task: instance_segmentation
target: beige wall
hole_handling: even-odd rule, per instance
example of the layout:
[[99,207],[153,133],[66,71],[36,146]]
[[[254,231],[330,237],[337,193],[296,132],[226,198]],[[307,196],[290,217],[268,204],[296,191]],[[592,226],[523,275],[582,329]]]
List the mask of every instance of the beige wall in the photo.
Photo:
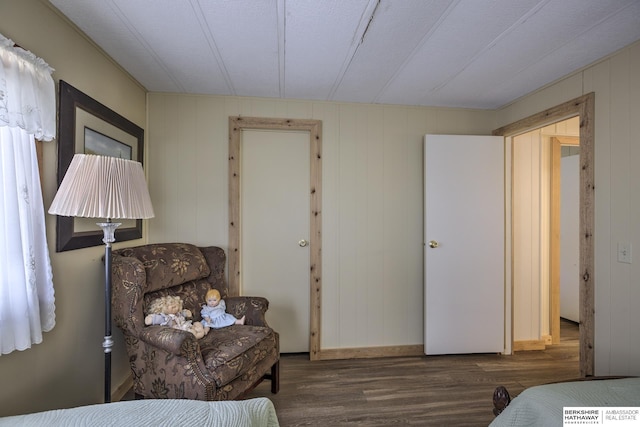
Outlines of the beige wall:
[[323,121],[323,271],[321,349],[423,344],[423,201],[422,142],[425,133],[489,134],[493,127],[493,112],[481,111],[417,108],[411,107],[210,96],[173,95],[153,93],[149,95],[149,173],[151,197],[156,207],[156,218],[149,221],[150,239],[157,242],[178,240],[228,247],[228,159],[228,117],[233,115],[319,119]]
[[[46,222],[54,279],[56,303],[56,326],[52,331],[44,334],[43,342],[29,349],[0,356],[0,416],[101,402],[103,398],[103,377],[104,355],[101,348],[104,332],[104,271],[101,258],[104,253],[103,246],[59,253],[55,253],[55,217],[46,214]],[[146,123],[146,108],[145,91],[86,40],[43,2],[36,0],[0,0],[0,33],[46,60],[55,70],[53,77],[57,83],[61,78],[144,128]],[[44,143],[43,187],[45,208],[50,205],[56,190],[57,141]],[[129,373],[122,335],[116,330],[113,358],[113,387],[123,382]]]
[[[636,43],[600,62],[536,92],[498,111],[497,116],[498,125],[502,126],[590,92],[595,92],[595,366],[596,375],[640,375],[640,311],[637,307],[640,303],[640,254],[640,192],[637,187],[640,180],[640,102],[640,43]],[[617,242],[630,243],[636,248],[632,265],[617,262]]]

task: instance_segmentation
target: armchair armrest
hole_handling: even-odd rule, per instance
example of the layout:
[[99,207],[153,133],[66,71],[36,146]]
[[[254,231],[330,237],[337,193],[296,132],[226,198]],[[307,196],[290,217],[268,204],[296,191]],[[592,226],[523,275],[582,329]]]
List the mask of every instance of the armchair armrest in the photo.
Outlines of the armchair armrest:
[[259,326],[268,326],[265,318],[265,314],[269,306],[269,302],[266,298],[260,297],[240,296],[238,297],[229,297],[225,298],[227,312],[233,315],[237,318],[241,318],[242,316],[246,316],[245,320],[245,324]]
[[116,253],[113,255],[112,268],[112,308],[114,323],[127,334],[138,336],[141,328],[140,326],[144,326],[144,316],[142,304],[143,291],[146,285],[146,272],[142,262],[135,258],[131,257],[125,257]]
[[186,356],[191,350],[198,345],[196,339],[192,333],[185,331],[165,326],[155,325],[144,327],[139,335],[140,340],[150,345],[166,351],[172,354]]

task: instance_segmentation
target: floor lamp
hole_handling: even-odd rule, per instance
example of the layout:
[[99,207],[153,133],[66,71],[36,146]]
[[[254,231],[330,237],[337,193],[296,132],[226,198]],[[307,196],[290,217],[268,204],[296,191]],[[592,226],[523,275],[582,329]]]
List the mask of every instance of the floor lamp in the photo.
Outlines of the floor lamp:
[[102,346],[105,354],[105,402],[111,402],[111,349],[113,345],[111,330],[111,245],[115,240],[115,231],[121,224],[110,220],[115,219],[143,219],[152,218],[154,214],[142,166],[139,162],[112,157],[93,155],[75,154],[50,207],[49,213],[63,216],[97,218],[105,218],[107,222],[97,222],[104,232],[105,254],[105,334]]

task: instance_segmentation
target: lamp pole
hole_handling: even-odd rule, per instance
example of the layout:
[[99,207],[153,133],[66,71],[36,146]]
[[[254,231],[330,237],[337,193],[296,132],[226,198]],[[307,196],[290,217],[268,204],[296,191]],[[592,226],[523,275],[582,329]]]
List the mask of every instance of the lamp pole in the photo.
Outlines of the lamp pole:
[[111,402],[111,355],[113,343],[112,334],[111,307],[111,296],[112,274],[111,268],[112,254],[112,243],[115,242],[115,230],[122,224],[111,222],[111,218],[104,223],[96,223],[102,228],[104,235],[103,241],[105,244],[105,334],[102,346],[104,350],[105,356],[104,389],[104,399],[105,403]]

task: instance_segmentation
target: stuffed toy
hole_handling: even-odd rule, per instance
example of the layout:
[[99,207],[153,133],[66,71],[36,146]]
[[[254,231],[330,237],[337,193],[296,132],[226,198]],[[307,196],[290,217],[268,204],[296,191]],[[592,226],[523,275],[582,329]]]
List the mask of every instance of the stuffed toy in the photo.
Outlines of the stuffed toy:
[[201,314],[202,318],[202,323],[205,327],[220,328],[236,324],[241,325],[245,325],[245,316],[239,319],[228,313],[226,313],[226,304],[219,291],[215,289],[211,289],[207,291],[205,298],[206,300],[206,304],[202,306]]
[[159,325],[166,326],[190,332],[198,339],[202,338],[208,333],[210,328],[205,326],[200,322],[191,320],[192,314],[190,310],[183,308],[183,302],[181,298],[177,296],[164,296],[156,299],[152,301],[147,311],[147,315],[145,318],[145,325]]

